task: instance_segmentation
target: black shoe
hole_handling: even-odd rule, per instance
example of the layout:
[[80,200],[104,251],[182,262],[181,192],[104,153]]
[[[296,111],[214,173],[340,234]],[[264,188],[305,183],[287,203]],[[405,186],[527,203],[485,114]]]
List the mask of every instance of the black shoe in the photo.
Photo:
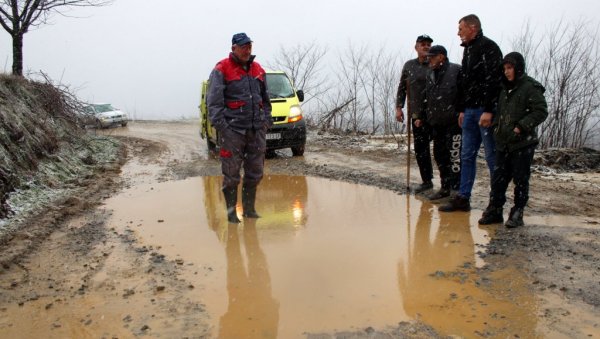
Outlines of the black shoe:
[[523,215],[523,208],[512,207],[510,211],[509,216],[509,218],[505,224],[506,228],[514,228],[524,226]]
[[452,198],[447,204],[440,206],[438,210],[443,212],[462,211],[470,211],[471,208],[470,205],[469,199],[465,198],[458,194]]
[[426,182],[424,182],[415,188],[414,191],[416,193],[421,193],[425,191],[429,190],[433,188],[433,183],[430,181]]
[[483,211],[482,217],[477,221],[481,225],[486,225],[500,223],[504,222],[502,213],[503,211],[502,207],[500,207],[488,206],[484,212]]
[[443,188],[434,193],[429,196],[428,195],[428,199],[432,201],[437,200],[450,196],[450,190],[444,189]]

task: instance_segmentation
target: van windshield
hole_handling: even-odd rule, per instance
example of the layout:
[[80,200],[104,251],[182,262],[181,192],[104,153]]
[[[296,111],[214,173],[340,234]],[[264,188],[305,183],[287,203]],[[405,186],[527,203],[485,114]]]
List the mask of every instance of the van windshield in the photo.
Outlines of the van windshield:
[[295,93],[292,86],[290,81],[287,75],[278,73],[279,74],[266,74],[266,79],[268,90],[269,97],[272,99],[281,98],[287,98],[294,97]]

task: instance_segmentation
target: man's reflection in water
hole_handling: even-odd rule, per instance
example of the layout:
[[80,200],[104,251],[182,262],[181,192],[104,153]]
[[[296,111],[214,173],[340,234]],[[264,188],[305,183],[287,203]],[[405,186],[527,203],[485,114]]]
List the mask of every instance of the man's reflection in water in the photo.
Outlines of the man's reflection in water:
[[242,226],[227,223],[226,215],[221,208],[224,204],[221,188],[221,177],[203,177],[205,195],[204,204],[209,226],[226,248],[228,305],[228,311],[220,318],[219,331],[219,338],[276,338],[278,334],[279,314],[279,302],[272,297],[271,280],[265,255],[260,246],[257,233],[257,223],[260,231],[273,235],[273,230],[279,235],[287,234],[291,237],[305,227],[308,217],[305,209],[308,195],[308,186],[306,178],[302,176],[281,176],[269,175],[264,178],[261,184],[259,196],[256,203],[257,209],[261,211],[261,218],[255,220],[247,218],[243,220]]
[[[414,239],[408,239],[413,247],[409,249],[408,260],[398,262],[398,281],[404,307],[407,314],[432,326],[443,334],[469,337],[486,333],[491,334],[510,333],[528,336],[535,335],[535,318],[531,296],[516,283],[514,287],[520,292],[518,301],[511,300],[510,296],[497,294],[493,288],[482,288],[478,283],[479,278],[473,271],[475,264],[475,251],[473,238],[470,228],[470,212],[439,213],[439,226],[436,233],[432,234],[436,225],[432,213],[432,205],[422,202],[418,219],[415,226]],[[510,272],[518,282],[526,279],[518,272]]]
[[226,246],[227,274],[228,308],[225,314],[221,317],[219,327],[219,338],[276,338],[278,333],[279,311],[279,302],[272,297],[271,282],[265,255],[259,245],[256,227],[256,219],[245,218],[243,222],[243,237],[248,269],[245,268],[237,224],[228,224]]
[[458,212],[451,214],[452,220],[447,220],[445,215],[440,214],[440,222],[438,230],[432,237],[432,208],[430,204],[422,203],[418,219],[415,226],[414,239],[409,240],[413,247],[409,249],[407,262],[400,261],[398,268],[399,285],[405,310],[409,316],[420,319],[447,334],[472,334],[475,328],[466,331],[465,325],[472,320],[473,310],[461,301],[457,303],[455,299],[467,297],[460,292],[465,288],[461,285],[460,276],[452,276],[461,265],[474,265],[474,244],[469,228],[469,213]]

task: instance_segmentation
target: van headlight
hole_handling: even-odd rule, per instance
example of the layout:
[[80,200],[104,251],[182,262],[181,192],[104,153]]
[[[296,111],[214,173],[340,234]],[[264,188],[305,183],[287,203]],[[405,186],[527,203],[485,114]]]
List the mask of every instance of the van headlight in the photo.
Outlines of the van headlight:
[[303,112],[300,106],[298,105],[292,105],[290,108],[289,119],[288,117],[288,122],[293,123],[291,122],[296,122],[302,120],[302,116]]

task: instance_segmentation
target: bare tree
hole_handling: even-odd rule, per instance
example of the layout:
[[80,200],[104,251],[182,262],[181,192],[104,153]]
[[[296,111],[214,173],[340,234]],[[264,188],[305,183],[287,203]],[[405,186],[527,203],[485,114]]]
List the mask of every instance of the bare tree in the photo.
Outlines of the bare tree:
[[67,10],[73,7],[96,7],[110,4],[113,0],[0,0],[0,25],[12,36],[13,56],[12,74],[22,77],[23,71],[23,40],[24,34],[28,32],[31,27],[36,27],[48,23],[49,18],[54,14],[59,14],[64,15]]
[[512,45],[513,49],[523,55],[525,62],[527,66],[532,66],[532,58],[535,58],[539,52],[539,49],[543,42],[542,40],[537,40],[535,41],[531,39],[536,35],[535,30],[531,25],[531,21],[527,18],[522,25],[520,35],[516,36],[512,41]]
[[269,68],[285,71],[292,79],[296,88],[301,89],[305,92],[305,103],[324,94],[329,88],[325,77],[322,73],[320,67],[323,59],[327,53],[327,47],[321,47],[314,42],[301,44],[288,48],[281,46],[274,60],[266,63]]
[[350,114],[346,123],[345,129],[356,133],[360,131],[364,119],[363,110],[366,108],[362,99],[361,93],[363,89],[363,83],[361,79],[363,68],[367,65],[366,45],[356,49],[350,42],[343,54],[339,58],[339,70],[336,75],[338,79],[339,89],[344,94],[343,97],[356,99],[351,102],[348,108]]
[[393,119],[395,96],[395,92],[400,73],[396,57],[383,46],[381,46],[377,53],[370,56],[365,63],[364,72],[360,73],[360,77],[366,101],[371,114],[371,122],[372,128],[371,133],[375,134],[379,128],[379,124],[383,123],[384,134],[389,134],[394,123],[395,119]]
[[381,60],[381,67],[378,80],[378,87],[379,89],[376,95],[377,101],[383,116],[383,133],[386,135],[392,134],[398,130],[398,123],[395,118],[395,104],[397,88],[400,78],[401,68],[397,57],[392,53],[384,56]]
[[[582,147],[589,142],[598,124],[598,113],[600,106],[600,72],[595,61],[595,57],[600,50],[598,46],[598,28],[591,30],[589,23],[582,21],[568,24],[560,20],[555,26],[548,29],[540,35],[526,23],[520,36],[513,40],[513,47],[524,54],[528,67],[528,72],[542,83],[546,89],[545,95],[548,102],[549,118],[539,127],[541,147]],[[585,54],[581,50],[581,46],[586,46]]]
[[384,133],[389,134],[394,130],[398,130],[394,117],[395,93],[400,73],[396,54],[383,46],[370,53],[367,45],[356,47],[350,41],[347,46],[337,57],[336,67],[330,67],[331,80],[329,92],[316,98],[319,104],[317,112],[320,112],[319,121],[322,130],[332,129],[346,132],[375,134],[383,127]]
[[378,128],[377,121],[378,123],[377,114],[377,103],[375,97],[378,90],[378,83],[380,63],[383,56],[383,48],[376,54],[367,56],[368,60],[365,62],[364,71],[358,73],[364,95],[368,109],[370,110],[372,127],[371,133],[374,134]]

